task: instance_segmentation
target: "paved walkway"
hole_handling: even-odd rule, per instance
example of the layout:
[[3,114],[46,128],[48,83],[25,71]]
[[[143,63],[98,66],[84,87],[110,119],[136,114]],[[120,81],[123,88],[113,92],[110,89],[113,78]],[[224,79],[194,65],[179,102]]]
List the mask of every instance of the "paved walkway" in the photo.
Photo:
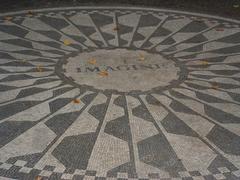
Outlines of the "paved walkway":
[[149,179],[176,180],[240,180],[240,29],[238,21],[197,14],[146,8],[106,8],[81,7],[18,12],[13,14],[3,14],[0,19],[0,176],[9,178],[25,180],[40,179],[95,179],[99,180],[122,179],[142,180]]

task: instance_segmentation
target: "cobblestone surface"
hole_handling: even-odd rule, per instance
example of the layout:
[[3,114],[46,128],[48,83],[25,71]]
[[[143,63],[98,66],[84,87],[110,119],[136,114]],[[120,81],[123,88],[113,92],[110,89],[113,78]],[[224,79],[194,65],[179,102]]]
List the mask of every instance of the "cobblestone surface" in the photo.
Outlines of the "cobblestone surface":
[[240,176],[240,37],[239,21],[199,14],[168,10],[146,8],[85,6],[72,8],[48,9],[9,13],[0,16],[0,179],[9,178],[24,180],[31,180],[39,176],[45,179],[88,179],[146,180],[150,179],[173,180],[239,180]]

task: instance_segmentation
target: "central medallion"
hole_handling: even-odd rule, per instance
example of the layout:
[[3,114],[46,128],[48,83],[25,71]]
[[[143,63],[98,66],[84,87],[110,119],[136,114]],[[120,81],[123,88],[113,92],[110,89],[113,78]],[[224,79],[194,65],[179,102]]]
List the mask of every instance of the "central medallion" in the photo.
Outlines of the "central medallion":
[[93,87],[94,89],[103,90],[103,91],[108,90],[124,93],[137,92],[142,92],[149,91],[155,88],[159,89],[170,86],[172,82],[179,80],[180,68],[175,61],[167,59],[160,55],[161,54],[152,53],[142,50],[134,50],[122,49],[118,49],[110,49],[107,50],[103,49],[97,50],[90,52],[84,52],[74,57],[71,57],[66,60],[62,68],[64,69],[64,76],[78,85],[83,86]]

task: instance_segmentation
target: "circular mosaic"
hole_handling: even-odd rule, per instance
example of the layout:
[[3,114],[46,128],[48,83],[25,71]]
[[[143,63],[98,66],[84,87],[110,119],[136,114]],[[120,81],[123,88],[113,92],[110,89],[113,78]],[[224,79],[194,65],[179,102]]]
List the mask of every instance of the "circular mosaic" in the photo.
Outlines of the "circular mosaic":
[[71,8],[48,9],[1,14],[0,19],[0,178],[33,179],[38,176],[50,179],[167,179],[216,179],[237,180],[240,176],[240,66],[240,29],[238,21],[199,14],[157,9],[120,7],[77,7]]
[[[165,89],[170,86],[173,81],[179,79],[180,69],[174,61],[168,60],[163,57],[159,54],[155,54],[140,50],[114,49],[110,50],[98,50],[91,52],[84,52],[77,55],[78,56],[71,57],[62,62],[65,64],[59,66],[63,66],[61,70],[58,71],[62,72],[68,78],[73,81],[81,87],[82,86],[94,87],[96,89],[111,91],[113,93],[123,92],[124,93],[134,93],[147,91],[155,89],[155,91],[158,90]],[[181,72],[182,78],[186,73]]]

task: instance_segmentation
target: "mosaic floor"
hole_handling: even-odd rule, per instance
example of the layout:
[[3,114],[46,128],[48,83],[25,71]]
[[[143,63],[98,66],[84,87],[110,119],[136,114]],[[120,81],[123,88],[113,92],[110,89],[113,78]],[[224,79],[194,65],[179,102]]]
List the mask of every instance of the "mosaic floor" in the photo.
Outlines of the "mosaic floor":
[[172,180],[240,180],[240,31],[239,22],[205,15],[144,8],[85,8],[73,8],[51,9],[2,14],[0,19],[0,175],[3,180],[7,178],[25,180],[41,179],[112,180],[118,179],[145,180],[151,179]]

